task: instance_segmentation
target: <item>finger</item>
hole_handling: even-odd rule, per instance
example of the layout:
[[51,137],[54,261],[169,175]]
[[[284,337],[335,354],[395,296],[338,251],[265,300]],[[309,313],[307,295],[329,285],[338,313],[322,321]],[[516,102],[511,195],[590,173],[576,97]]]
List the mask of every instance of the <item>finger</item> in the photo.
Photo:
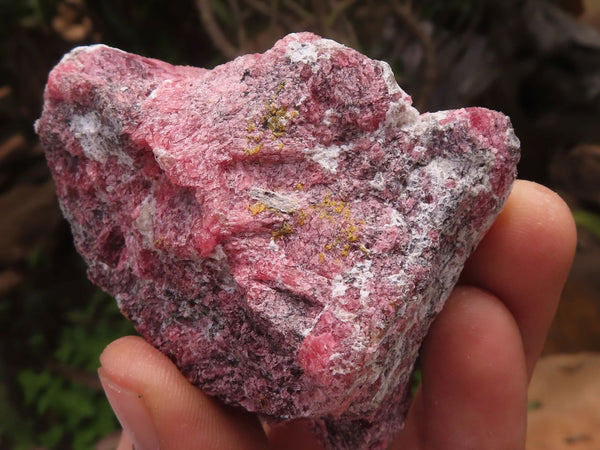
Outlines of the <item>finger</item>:
[[136,449],[180,449],[199,448],[222,449],[267,449],[266,439],[258,421],[251,415],[223,406],[190,384],[169,359],[141,338],[130,336],[114,341],[105,349],[100,358],[99,376],[112,407]]
[[525,361],[519,330],[510,312],[500,300],[485,291],[468,287],[459,287],[452,294],[443,310],[433,324],[422,350],[422,385],[408,416],[405,430],[394,443],[392,449],[417,448],[453,450],[457,449],[523,449],[525,440],[527,392],[527,379]]
[[530,375],[542,349],[547,332],[555,313],[561,293],[573,259],[576,242],[576,232],[572,216],[568,208],[558,195],[543,186],[530,182],[517,180],[504,210],[465,266],[460,283],[479,287],[492,293],[503,301],[514,316],[522,336],[528,370]]
[[133,448],[133,444],[130,439],[127,433],[122,431],[121,435],[117,448],[117,450],[132,450]]

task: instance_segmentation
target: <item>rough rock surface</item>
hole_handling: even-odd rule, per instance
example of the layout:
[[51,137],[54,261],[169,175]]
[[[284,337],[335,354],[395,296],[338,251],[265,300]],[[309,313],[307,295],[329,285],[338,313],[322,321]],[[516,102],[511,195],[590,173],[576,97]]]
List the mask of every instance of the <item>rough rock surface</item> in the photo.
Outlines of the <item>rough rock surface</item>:
[[304,33],[286,36],[265,54],[246,55],[212,70],[174,66],[100,45],[75,49],[49,74],[43,114],[36,126],[54,176],[63,212],[71,224],[76,246],[89,266],[89,278],[116,297],[123,312],[152,344],[168,355],[195,385],[227,402],[278,419],[310,418],[328,449],[384,449],[401,427],[410,400],[409,381],[421,341],[458,278],[464,262],[502,208],[515,176],[519,145],[507,117],[492,111],[475,108],[419,115],[385,63],[372,60],[333,41]]

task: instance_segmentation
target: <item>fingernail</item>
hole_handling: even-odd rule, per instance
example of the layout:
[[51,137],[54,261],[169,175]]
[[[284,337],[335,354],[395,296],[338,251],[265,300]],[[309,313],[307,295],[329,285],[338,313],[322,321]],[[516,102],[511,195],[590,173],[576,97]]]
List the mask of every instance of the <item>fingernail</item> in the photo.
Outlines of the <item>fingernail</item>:
[[119,385],[107,375],[103,369],[99,367],[98,372],[99,378],[109,402],[123,429],[128,435],[133,444],[135,450],[156,450],[160,449],[157,433],[150,413],[141,394],[134,392]]

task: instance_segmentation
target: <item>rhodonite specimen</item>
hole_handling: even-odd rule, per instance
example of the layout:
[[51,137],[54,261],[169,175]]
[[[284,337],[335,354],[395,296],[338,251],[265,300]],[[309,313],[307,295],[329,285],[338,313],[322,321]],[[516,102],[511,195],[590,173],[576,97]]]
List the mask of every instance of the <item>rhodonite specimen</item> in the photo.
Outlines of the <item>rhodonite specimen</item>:
[[479,108],[419,114],[396,83],[389,66],[332,41],[303,32],[287,36],[264,54],[245,55],[212,70],[174,66],[100,45],[73,49],[49,74],[43,113],[36,126],[56,183],[62,210],[71,224],[76,246],[88,265],[89,278],[116,298],[120,307],[146,339],[171,358],[192,383],[223,401],[277,420],[309,418],[329,449],[384,449],[401,427],[410,401],[409,382],[421,341],[457,280],[463,264],[503,206],[515,176],[520,146],[505,115]]

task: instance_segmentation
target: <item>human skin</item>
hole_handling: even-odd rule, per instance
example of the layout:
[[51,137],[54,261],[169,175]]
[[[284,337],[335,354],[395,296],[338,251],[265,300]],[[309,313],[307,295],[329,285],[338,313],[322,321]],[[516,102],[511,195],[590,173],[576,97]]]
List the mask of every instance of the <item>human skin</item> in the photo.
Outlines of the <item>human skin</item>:
[[[527,405],[527,385],[542,348],[572,262],[576,243],[576,232],[570,210],[555,193],[538,184],[517,180],[505,208],[467,263],[457,286],[429,331],[421,352],[422,384],[407,417],[405,428],[389,448],[394,450],[407,449],[523,449],[525,444]],[[273,428],[263,426],[255,415],[222,405],[189,383],[170,360],[139,337],[128,336],[111,343],[101,355],[99,374],[107,395],[124,429],[118,450],[135,449],[280,449],[290,450],[322,449],[321,444],[302,422],[292,422]]]

